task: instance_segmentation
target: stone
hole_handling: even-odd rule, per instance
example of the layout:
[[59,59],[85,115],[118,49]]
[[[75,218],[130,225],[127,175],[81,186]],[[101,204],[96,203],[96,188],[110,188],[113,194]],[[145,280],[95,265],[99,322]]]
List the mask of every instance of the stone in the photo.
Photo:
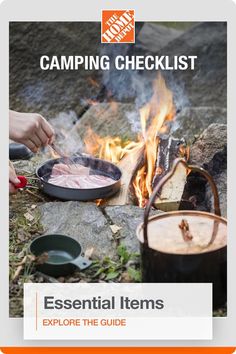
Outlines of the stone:
[[63,234],[75,238],[81,245],[84,252],[89,248],[93,248],[93,256],[96,258],[102,258],[106,256],[113,258],[115,257],[116,253],[115,243],[108,222],[101,211],[96,205],[95,203],[86,203],[74,201],[64,202],[55,202],[57,201],[43,204],[39,208],[41,215],[41,223],[44,228],[44,234]]
[[209,126],[199,137],[193,145],[192,144],[190,155],[191,163],[199,165],[208,170],[211,174],[215,175],[221,172],[227,168],[227,126],[224,124],[220,124],[214,123]]
[[217,123],[226,124],[227,120],[227,111],[225,108],[217,107],[185,107],[181,112],[177,114],[176,118],[172,127],[172,133],[176,138],[180,138],[184,137],[186,139],[187,143],[191,144],[195,140],[196,136],[200,135],[209,125],[213,123]]
[[[139,246],[139,242],[136,235],[136,229],[139,224],[143,221],[144,209],[138,207],[134,205],[125,205],[123,206],[111,206],[105,208],[105,212],[113,224],[121,228],[119,231],[119,240],[120,244],[124,244],[129,252],[134,253],[139,253],[140,251]],[[161,212],[156,210],[150,213],[150,215],[157,214]]]
[[143,210],[137,206],[129,205],[123,206],[113,206],[105,208],[105,212],[111,220],[113,224],[114,224],[121,228],[119,231],[120,243],[124,244],[129,252],[136,253],[134,252],[139,252],[139,242],[136,236],[136,229],[138,225],[142,222],[143,216]]
[[[214,180],[216,184],[218,191],[219,195],[220,205],[221,215],[226,218],[227,216],[227,171],[225,170],[220,173],[214,176]],[[208,202],[208,207],[214,214],[214,201],[211,189],[208,185],[206,191],[206,198]]]
[[158,51],[165,46],[171,41],[174,40],[181,35],[185,31],[181,30],[172,28],[157,24],[158,23],[152,23],[146,22],[143,26],[137,37],[138,42],[138,46],[150,52],[156,52]]
[[45,118],[52,118],[61,111],[68,111],[73,110],[78,113],[86,100],[97,96],[100,91],[99,77],[102,75],[98,71],[92,70],[55,70],[47,71],[41,70],[39,60],[42,55],[52,56],[71,55],[98,55],[100,50],[100,22],[10,22],[10,77],[9,81],[10,87],[10,107],[14,110],[30,112],[37,112],[45,116]]
[[226,108],[227,104],[227,22],[203,22],[192,27],[180,36],[169,43],[155,54],[162,55],[168,55],[172,57],[176,55],[193,55],[197,56],[195,70],[178,70],[169,73],[167,72],[164,73],[171,88],[177,85],[183,88],[188,100],[188,106],[192,106],[196,107],[200,106],[221,107]]
[[129,103],[124,103],[112,102],[110,103],[99,103],[91,106],[88,110],[78,122],[74,128],[82,139],[85,137],[88,128],[92,128],[92,130],[100,136],[118,136],[123,139],[127,139],[136,140],[137,134],[133,126],[133,122],[129,118],[130,114],[136,111],[137,116],[139,113],[135,109],[134,105]]
[[[190,162],[197,165],[202,167],[208,171],[212,176],[216,184],[218,190],[220,202],[220,206],[222,215],[226,217],[227,213],[227,126],[224,124],[215,124],[210,125],[200,136],[193,145],[191,149]],[[207,184],[205,197],[208,208],[211,212],[214,212],[213,203],[213,197],[212,192],[209,185]]]

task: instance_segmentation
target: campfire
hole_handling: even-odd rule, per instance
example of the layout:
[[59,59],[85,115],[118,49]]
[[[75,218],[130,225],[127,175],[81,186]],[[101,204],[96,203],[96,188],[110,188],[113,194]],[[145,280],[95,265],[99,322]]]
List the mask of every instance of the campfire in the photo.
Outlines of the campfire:
[[[150,101],[139,109],[141,130],[135,141],[125,141],[119,136],[110,136],[102,137],[95,133],[90,126],[84,140],[86,148],[86,152],[92,155],[109,161],[118,165],[123,172],[121,192],[117,195],[107,202],[110,205],[121,205],[129,203],[130,199],[134,199],[135,203],[142,208],[145,206],[152,193],[154,187],[163,176],[168,172],[175,157],[185,157],[187,160],[189,152],[184,140],[175,139],[169,136],[170,127],[176,116],[176,108],[174,102],[173,94],[167,86],[162,74],[158,74],[153,83],[153,93]],[[172,185],[172,190],[170,194],[170,182],[166,189],[167,193],[172,195],[166,196],[166,192],[162,191],[159,202],[168,201],[168,205],[172,202],[179,202],[181,198],[186,177],[186,171],[180,168],[176,174],[178,181],[179,191]]]

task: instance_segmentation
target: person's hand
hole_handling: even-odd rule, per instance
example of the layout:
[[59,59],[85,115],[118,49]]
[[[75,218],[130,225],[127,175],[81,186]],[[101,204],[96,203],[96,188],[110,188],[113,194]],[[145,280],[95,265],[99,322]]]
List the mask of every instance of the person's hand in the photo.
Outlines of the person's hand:
[[9,135],[10,139],[23,144],[27,146],[33,153],[37,152],[40,147],[45,146],[52,143],[54,139],[54,131],[50,124],[40,115],[36,113],[21,113],[13,111],[10,111],[9,116]]
[[17,192],[17,188],[15,188],[15,185],[19,183],[20,183],[20,181],[17,177],[13,164],[9,161],[9,193],[11,193],[12,194]]

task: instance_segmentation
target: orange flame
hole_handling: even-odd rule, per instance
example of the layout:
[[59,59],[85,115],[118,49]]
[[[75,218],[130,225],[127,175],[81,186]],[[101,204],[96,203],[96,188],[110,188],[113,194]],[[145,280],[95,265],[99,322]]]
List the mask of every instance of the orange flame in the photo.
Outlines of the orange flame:
[[159,135],[168,132],[168,122],[174,119],[175,113],[175,109],[172,92],[167,87],[164,79],[159,73],[153,84],[153,94],[149,102],[140,109],[140,118],[142,134],[137,137],[137,141],[129,141],[123,142],[120,137],[113,137],[109,136],[105,137],[100,137],[90,129],[85,139],[85,144],[87,152],[91,154],[110,161],[117,164],[125,155],[130,154],[138,147],[143,146],[145,147],[144,165],[138,170],[133,182],[134,191],[140,207],[144,207],[152,192],[152,182],[156,169],[156,163],[159,139]]
[[[150,101],[145,106],[140,109],[140,116],[143,136],[145,143],[145,164],[143,168],[139,170],[133,182],[134,190],[139,202],[139,206],[143,207],[150,196],[152,192],[152,181],[155,173],[159,139],[158,134],[169,131],[166,123],[174,118],[175,114],[175,110],[172,92],[168,89],[162,76],[158,75],[153,85],[153,94]],[[149,126],[147,125],[149,120]]]
[[110,161],[114,163],[118,163],[126,154],[130,153],[133,149],[140,144],[136,142],[130,141],[123,142],[120,137],[113,137],[109,136],[105,137],[101,137],[94,132],[89,128],[86,136],[84,140],[85,146],[86,146],[86,150],[89,154],[98,156],[100,158]]

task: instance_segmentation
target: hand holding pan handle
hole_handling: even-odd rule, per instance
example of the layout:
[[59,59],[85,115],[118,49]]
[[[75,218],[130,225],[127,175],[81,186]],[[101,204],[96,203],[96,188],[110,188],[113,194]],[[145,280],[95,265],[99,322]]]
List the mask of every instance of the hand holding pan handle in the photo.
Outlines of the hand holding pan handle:
[[154,189],[152,194],[146,206],[144,213],[144,221],[143,226],[144,240],[144,244],[148,245],[148,238],[147,231],[148,219],[151,208],[157,196],[159,191],[164,184],[170,179],[175,172],[177,168],[178,165],[180,164],[184,165],[185,168],[195,172],[197,172],[204,176],[206,178],[210,185],[214,196],[214,210],[216,215],[221,216],[221,213],[219,205],[219,197],[217,188],[215,183],[211,175],[204,169],[200,167],[193,165],[188,165],[186,161],[182,158],[178,158],[174,160],[172,168],[159,182]]
[[20,183],[14,185],[16,189],[18,189],[26,187],[28,182],[27,178],[24,176],[17,176],[18,180],[19,178]]

